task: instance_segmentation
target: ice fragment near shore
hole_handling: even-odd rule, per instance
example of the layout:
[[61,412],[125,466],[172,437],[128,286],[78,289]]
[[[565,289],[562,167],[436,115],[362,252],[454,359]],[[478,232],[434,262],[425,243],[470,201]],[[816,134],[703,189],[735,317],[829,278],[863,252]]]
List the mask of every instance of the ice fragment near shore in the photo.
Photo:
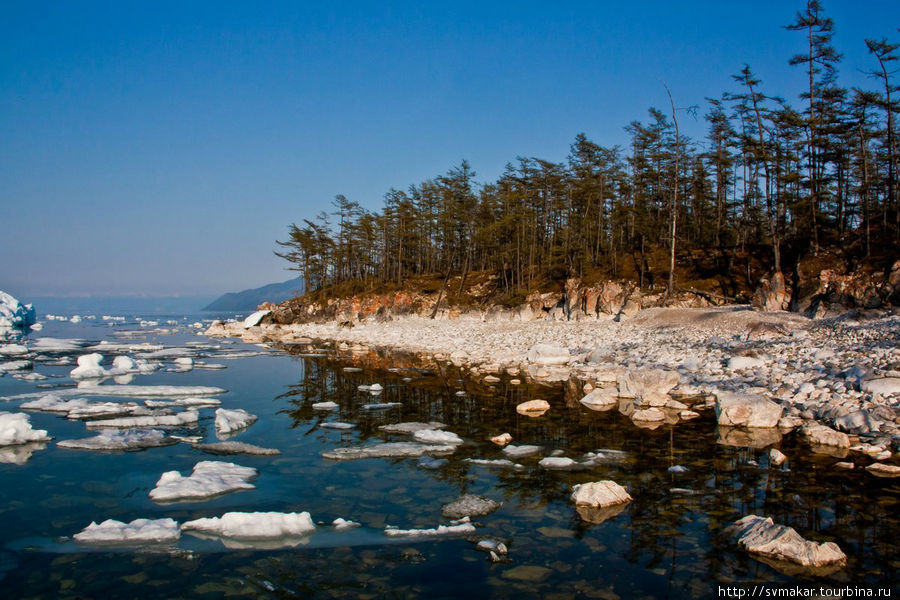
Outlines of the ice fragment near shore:
[[422,422],[404,422],[402,423],[391,424],[379,426],[379,430],[389,433],[404,434],[414,434],[420,431],[441,429],[446,426],[442,423],[436,422],[430,422],[426,423]]
[[180,537],[180,530],[177,522],[170,518],[153,520],[145,519],[137,519],[127,523],[109,519],[99,524],[93,522],[80,532],[72,537],[77,541],[83,543],[108,544],[137,543],[165,543],[177,541]]
[[29,415],[21,413],[0,412],[0,446],[26,444],[26,443],[47,441],[50,439],[46,430],[36,430],[32,428]]
[[336,531],[344,531],[355,528],[362,526],[360,523],[349,520],[346,520],[342,518],[337,518],[333,520],[332,524]]
[[312,403],[312,409],[315,410],[328,411],[333,410],[339,407],[339,405],[332,401],[327,401],[323,402]]
[[415,457],[426,455],[441,455],[452,454],[456,449],[456,445],[449,445],[429,444],[413,442],[394,442],[358,447],[343,447],[321,453],[322,457],[334,460],[353,460],[371,458],[392,458]]
[[258,417],[242,409],[222,409],[220,408],[216,410],[215,423],[216,433],[221,436],[231,434],[239,431],[245,429],[257,421]]
[[297,537],[309,534],[316,529],[309,512],[293,513],[267,512],[228,512],[219,517],[203,518],[185,522],[181,527],[182,531],[189,532],[195,531],[206,534],[237,539],[264,539],[288,537]]
[[542,449],[540,446],[532,445],[516,445],[510,444],[502,450],[503,453],[512,458],[519,458],[529,456],[540,453]]
[[210,461],[202,461],[195,465],[191,475],[187,477],[182,476],[178,471],[171,471],[163,473],[155,487],[149,494],[150,498],[156,501],[187,501],[211,497],[233,491],[251,489],[256,487],[248,481],[257,475],[256,469],[237,465],[233,463]]
[[440,525],[436,528],[424,529],[402,529],[392,526],[385,527],[385,535],[392,537],[434,537],[445,536],[466,535],[471,534],[476,532],[476,527],[467,521],[450,526]]
[[247,443],[230,441],[223,441],[212,443],[199,443],[192,446],[195,449],[208,453],[226,455],[243,454],[257,456],[281,455],[281,451],[277,449],[266,448]]
[[457,434],[450,432],[434,429],[424,429],[414,432],[413,437],[416,441],[431,444],[439,444],[458,445],[464,442]]
[[97,379],[105,377],[107,373],[105,369],[100,364],[103,359],[103,355],[96,353],[83,355],[78,357],[77,362],[78,366],[70,372],[70,377],[74,379]]

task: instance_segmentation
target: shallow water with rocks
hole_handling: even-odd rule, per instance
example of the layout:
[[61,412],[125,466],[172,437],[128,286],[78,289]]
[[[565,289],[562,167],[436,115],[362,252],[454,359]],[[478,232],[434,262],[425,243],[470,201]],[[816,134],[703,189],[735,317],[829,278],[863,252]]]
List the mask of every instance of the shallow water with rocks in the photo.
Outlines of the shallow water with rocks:
[[[188,349],[161,354],[162,369],[133,377],[132,385],[214,386],[228,390],[217,396],[222,408],[247,410],[259,419],[227,439],[276,450],[282,454],[213,456],[182,442],[135,452],[94,452],[57,447],[56,442],[92,436],[83,423],[49,413],[29,412],[33,427],[47,430],[53,441],[0,466],[0,579],[5,598],[130,597],[152,598],[291,597],[360,598],[402,597],[691,598],[716,596],[719,584],[790,583],[897,588],[900,480],[875,477],[861,468],[845,471],[832,468],[842,458],[812,453],[797,435],[786,435],[776,445],[788,458],[780,467],[770,463],[769,451],[732,432],[718,431],[712,410],[676,426],[640,427],[617,410],[593,411],[578,402],[584,394],[578,384],[511,384],[507,374],[489,386],[440,361],[374,351],[338,354],[330,343],[264,347],[202,337],[186,326],[191,320],[172,318],[178,323],[154,328],[127,321],[113,327],[100,322],[52,323],[25,339],[49,336]],[[317,531],[300,539],[254,540],[203,539],[185,535],[174,544],[98,547],[73,542],[72,537],[92,521],[172,518],[181,523],[230,511],[310,512]],[[724,529],[748,514],[768,516],[812,541],[835,541],[847,555],[846,567],[815,572],[764,562],[740,550]],[[253,488],[201,501],[156,503],[148,495],[165,470],[186,473],[203,460],[223,460],[258,469]],[[333,460],[322,456],[339,448],[414,441],[413,435],[380,430],[385,424],[437,422],[463,440],[438,456]],[[472,517],[474,535],[405,538],[385,535],[386,526],[427,529],[450,524],[441,509],[468,493],[502,504],[495,511]],[[612,511],[584,511],[570,500],[574,484],[611,479],[627,489],[633,501]],[[0,397],[72,388],[68,374],[74,366],[37,360],[33,370],[49,378],[37,382],[0,376]],[[215,408],[200,407],[198,426],[170,432],[216,443]],[[511,458],[489,439],[508,431],[515,445],[538,445],[539,453]],[[550,409],[536,417],[517,413],[516,406],[534,398],[548,401]],[[482,539],[501,540],[509,550],[496,561],[475,546]],[[179,370],[173,359],[179,354],[227,368]],[[538,463],[549,456],[574,458],[574,468],[546,468]],[[359,522],[360,527],[337,532],[330,524],[337,517]],[[0,401],[0,410],[16,412],[23,399]],[[325,401],[337,404],[331,411],[312,408]],[[377,383],[384,388],[377,394],[364,387]],[[87,350],[52,355],[78,357]],[[351,428],[328,427],[329,422],[349,424]]]

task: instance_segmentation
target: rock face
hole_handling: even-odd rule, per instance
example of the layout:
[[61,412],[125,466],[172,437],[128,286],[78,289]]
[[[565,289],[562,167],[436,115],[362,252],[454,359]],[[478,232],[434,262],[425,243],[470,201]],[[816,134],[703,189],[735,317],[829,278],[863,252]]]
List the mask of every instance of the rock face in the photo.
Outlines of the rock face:
[[723,391],[718,393],[715,409],[719,425],[738,427],[758,428],[773,427],[777,426],[783,410],[782,406],[757,394],[740,393]]
[[467,494],[460,497],[456,500],[442,507],[442,516],[451,519],[456,519],[486,515],[500,508],[501,504],[493,500],[475,495]]
[[548,344],[535,344],[528,352],[526,356],[529,363],[540,365],[563,365],[569,363],[570,357],[568,349]]
[[575,485],[571,497],[572,501],[578,506],[585,506],[597,508],[603,508],[632,501],[632,498],[624,487],[611,480],[604,480],[602,481],[592,482]]
[[769,279],[762,279],[759,286],[755,292],[752,304],[756,309],[767,311],[787,310],[789,308],[791,296],[790,291],[785,284],[784,276],[781,272],[777,272]]
[[785,561],[795,563],[805,567],[823,567],[831,565],[842,565],[846,563],[846,556],[834,542],[818,543],[806,540],[792,528],[775,524],[771,518],[766,518],[755,515],[749,515],[735,522],[730,529],[737,539],[738,546],[751,553],[760,555],[778,561]]
[[679,382],[678,372],[655,369],[640,371],[627,371],[619,375],[617,379],[618,389],[618,396],[625,398],[634,398],[637,405],[642,406],[664,406],[668,400],[668,394]]

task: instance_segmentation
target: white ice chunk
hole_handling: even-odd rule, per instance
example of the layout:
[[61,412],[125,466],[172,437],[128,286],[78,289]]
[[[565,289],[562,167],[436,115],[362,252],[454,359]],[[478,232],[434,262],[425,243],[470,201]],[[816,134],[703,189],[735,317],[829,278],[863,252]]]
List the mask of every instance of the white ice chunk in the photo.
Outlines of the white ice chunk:
[[457,434],[450,432],[434,429],[422,429],[413,434],[414,440],[429,444],[450,444],[455,445],[462,444],[463,440]]
[[58,353],[77,352],[86,344],[84,340],[76,339],[65,339],[46,337],[35,339],[32,343],[32,349],[37,352],[52,353]]
[[349,520],[346,520],[342,518],[335,518],[332,523],[333,527],[338,531],[344,531],[355,528],[362,526],[360,523]]
[[5,345],[0,345],[0,355],[9,356],[18,356],[28,354],[28,349],[26,346],[19,344],[7,344]]
[[436,528],[426,529],[401,529],[390,526],[386,527],[385,534],[390,537],[431,537],[442,536],[465,535],[476,533],[476,527],[469,522],[465,522],[450,526],[440,525]]
[[182,530],[186,532],[195,531],[209,535],[240,539],[262,539],[288,537],[297,537],[309,534],[316,529],[309,512],[293,513],[267,512],[228,512],[220,517],[202,518],[182,523]]
[[543,449],[539,446],[533,445],[516,445],[510,444],[502,450],[503,453],[512,458],[519,458],[537,454]]
[[363,405],[361,409],[368,410],[379,410],[391,408],[401,406],[401,403],[397,402],[389,402],[385,403],[372,403]]
[[124,431],[112,430],[105,430],[93,437],[76,440],[65,440],[57,443],[58,447],[73,449],[107,451],[119,451],[140,450],[148,448],[172,445],[176,441],[169,438],[160,430],[128,430]]
[[439,422],[405,422],[401,423],[391,424],[379,426],[379,430],[389,433],[404,434],[413,434],[422,430],[427,430],[442,429],[445,425]]
[[328,411],[333,410],[339,407],[339,405],[332,401],[327,401],[325,402],[321,402],[313,403],[312,406],[313,410],[317,410]]
[[216,432],[220,435],[227,435],[245,429],[257,421],[258,417],[242,409],[224,409],[220,408],[216,410],[215,423]]
[[77,360],[78,366],[70,372],[70,377],[74,379],[95,379],[102,378],[107,376],[107,372],[100,364],[103,359],[103,355],[98,353],[93,353],[80,356]]
[[109,519],[99,524],[93,522],[83,530],[72,537],[77,541],[84,543],[115,544],[141,542],[146,543],[161,543],[177,541],[180,537],[180,530],[177,522],[170,518],[153,520],[145,519],[136,519],[127,524],[119,521]]
[[0,446],[24,444],[31,442],[40,442],[49,440],[46,430],[36,430],[32,428],[29,415],[21,413],[0,412]]
[[452,454],[456,449],[456,445],[444,445],[409,442],[398,442],[394,443],[386,443],[360,447],[343,447],[320,453],[325,458],[336,460],[353,460],[369,458],[383,458],[416,457],[427,455],[441,455]]
[[257,311],[245,318],[242,324],[245,329],[259,325],[259,324],[263,317],[264,317],[272,311],[268,310],[260,310],[262,311]]
[[199,416],[197,410],[189,410],[173,415],[158,415],[140,416],[111,419],[104,419],[85,422],[87,428],[115,428],[120,429],[135,428],[158,427],[179,427],[194,426],[197,424]]
[[320,428],[342,430],[346,430],[351,429],[356,426],[350,423],[340,422],[324,422],[319,425]]
[[233,491],[251,489],[256,487],[248,481],[257,475],[256,469],[237,465],[233,463],[210,461],[201,461],[195,465],[191,475],[187,477],[182,476],[178,471],[171,471],[163,473],[155,487],[149,494],[150,498],[156,501],[184,501],[207,498]]

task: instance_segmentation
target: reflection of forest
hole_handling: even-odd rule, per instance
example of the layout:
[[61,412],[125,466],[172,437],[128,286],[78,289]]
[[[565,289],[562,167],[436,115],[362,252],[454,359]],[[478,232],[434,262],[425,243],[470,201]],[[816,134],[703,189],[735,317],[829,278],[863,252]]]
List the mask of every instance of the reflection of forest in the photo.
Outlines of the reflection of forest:
[[[576,540],[610,528],[628,537],[623,559],[638,567],[667,573],[668,585],[687,590],[701,578],[707,582],[781,578],[792,573],[779,566],[772,568],[736,551],[734,543],[722,531],[747,513],[765,515],[796,529],[808,539],[837,542],[851,559],[847,568],[823,579],[838,584],[852,574],[853,581],[885,586],[893,583],[898,525],[897,484],[874,480],[865,473],[841,473],[825,468],[835,460],[811,454],[788,434],[779,447],[791,458],[785,467],[769,467],[766,449],[725,445],[743,438],[728,431],[719,436],[711,418],[650,430],[638,428],[616,411],[594,413],[578,404],[580,386],[509,385],[506,379],[491,387],[468,378],[460,370],[409,356],[370,353],[301,360],[301,379],[280,395],[296,428],[315,435],[324,419],[355,423],[355,429],[341,437],[348,446],[405,439],[378,430],[379,425],[407,421],[439,421],[466,440],[445,466],[435,470],[417,470],[464,493],[487,478],[493,478],[492,496],[528,511],[530,517],[510,530],[533,536],[533,512],[570,511],[569,527]],[[506,431],[512,434],[515,444],[537,444],[544,448],[543,456],[557,450],[572,458],[600,449],[623,450],[627,456],[583,471],[553,472],[537,467],[537,458],[522,459],[526,470],[487,468],[466,462],[465,458],[505,458],[487,438]],[[622,513],[581,517],[568,502],[571,484],[609,478],[627,487],[634,500]],[[549,401],[552,409],[540,418],[523,417],[514,410],[519,402],[540,397]],[[363,405],[372,402],[399,402],[402,406],[380,411],[364,411]],[[385,387],[378,399],[356,388],[377,382]],[[312,403],[333,400],[340,407],[332,412],[313,411]],[[668,473],[668,466],[686,465],[687,473]],[[360,372],[343,372],[346,366],[360,367]]]

